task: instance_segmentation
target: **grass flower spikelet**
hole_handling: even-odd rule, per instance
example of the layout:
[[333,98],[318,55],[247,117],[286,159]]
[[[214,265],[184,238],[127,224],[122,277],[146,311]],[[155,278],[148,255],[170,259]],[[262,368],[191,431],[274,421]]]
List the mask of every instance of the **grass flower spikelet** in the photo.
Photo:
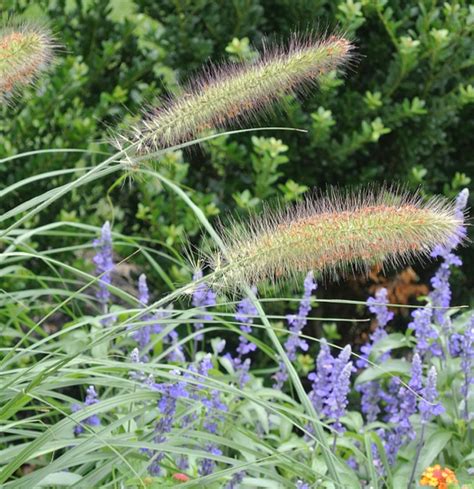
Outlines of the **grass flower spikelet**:
[[301,203],[275,210],[265,210],[260,216],[254,216],[246,223],[236,223],[221,229],[221,237],[227,253],[218,252],[211,254],[209,261],[217,276],[216,280],[224,287],[235,288],[237,284],[276,280],[293,276],[297,278],[300,274],[312,270],[318,275],[334,277],[352,272],[366,272],[372,265],[381,263],[399,265],[413,258],[426,258],[435,246],[444,244],[461,234],[464,217],[456,214],[454,204],[441,197],[435,197],[424,203],[419,195],[388,189],[375,192],[370,189],[356,193],[331,191],[325,196],[308,197]]
[[181,95],[163,102],[159,108],[155,108],[127,134],[116,137],[118,146],[134,144],[137,153],[141,155],[190,140],[205,130],[220,127],[233,120],[251,119],[257,112],[283,96],[308,87],[315,83],[319,76],[337,68],[349,60],[353,47],[349,41],[338,35],[334,35],[319,39],[312,36],[305,37],[294,35],[289,45],[264,50],[258,61],[243,63],[229,63],[218,66],[211,66],[199,77],[186,86]]
[[30,22],[22,23],[14,20],[0,27],[0,102],[8,101],[18,93],[19,89],[34,82],[37,78],[52,62],[56,45],[50,30],[44,26]]

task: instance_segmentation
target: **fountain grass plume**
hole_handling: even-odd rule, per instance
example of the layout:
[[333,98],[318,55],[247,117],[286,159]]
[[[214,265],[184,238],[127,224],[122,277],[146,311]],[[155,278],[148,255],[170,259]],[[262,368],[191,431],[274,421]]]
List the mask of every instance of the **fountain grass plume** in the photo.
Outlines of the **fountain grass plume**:
[[231,121],[242,121],[254,118],[262,109],[270,107],[273,102],[287,94],[301,92],[315,84],[320,76],[344,65],[353,58],[353,45],[340,34],[318,37],[314,34],[305,36],[294,34],[288,44],[264,48],[258,60],[244,63],[225,63],[217,66],[211,65],[185,87],[181,95],[161,101],[158,107],[147,109],[143,118],[127,133],[114,135],[114,144],[120,148],[131,145],[136,155],[144,155],[168,147],[188,141],[207,130],[222,127]]
[[290,206],[283,206],[276,209],[265,208],[260,215],[253,215],[246,221],[235,220],[228,225],[220,225],[220,235],[226,250],[224,254],[222,250],[209,253],[206,260],[214,272],[215,287],[234,290],[246,284],[256,284],[267,281],[272,283],[281,279],[296,278],[312,269],[318,277],[332,279],[352,273],[366,273],[375,264],[399,266],[415,259],[427,259],[434,246],[448,244],[454,237],[462,241],[464,217],[456,212],[455,203],[442,197],[434,197],[426,201],[418,194],[394,187],[377,190],[368,188],[357,191],[329,189],[327,193],[309,194],[304,201]]
[[25,86],[33,83],[52,63],[57,45],[51,32],[46,25],[29,21],[22,21],[12,18],[0,28],[0,102],[10,102],[19,92]]

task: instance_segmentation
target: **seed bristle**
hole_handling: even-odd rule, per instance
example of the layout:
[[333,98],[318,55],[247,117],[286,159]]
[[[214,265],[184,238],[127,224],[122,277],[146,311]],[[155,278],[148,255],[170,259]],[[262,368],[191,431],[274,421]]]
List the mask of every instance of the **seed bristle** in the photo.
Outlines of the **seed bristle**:
[[367,273],[373,265],[379,264],[397,267],[415,259],[428,258],[431,250],[437,245],[443,245],[454,239],[462,239],[462,228],[464,221],[455,211],[454,203],[438,196],[424,202],[419,194],[414,194],[395,188],[378,190],[368,189],[356,192],[342,192],[331,188],[326,195],[310,195],[304,201],[293,206],[274,209],[265,208],[262,214],[253,216],[246,222],[235,222],[228,226],[220,226],[220,233],[227,252],[218,251],[208,256],[208,263],[215,272],[216,282],[213,286],[233,289],[239,288],[239,284],[255,284],[266,281],[274,282],[281,278],[291,278],[312,270],[322,278],[334,279],[352,273]]
[[11,18],[6,24],[0,27],[0,102],[10,103],[19,93],[20,89],[28,85],[34,83],[41,73],[45,71],[52,63],[57,45],[50,30],[44,25],[32,22],[22,22]]
[[161,102],[158,108],[147,109],[146,116],[126,133],[115,136],[115,144],[122,148],[129,143],[133,148],[132,154],[145,155],[151,152],[191,140],[206,130],[219,128],[231,121],[242,122],[253,118],[264,109],[270,108],[273,102],[285,95],[303,91],[315,84],[321,75],[344,65],[352,58],[353,45],[342,36],[333,35],[318,39],[313,35],[302,36],[294,35],[287,46],[276,46],[271,49],[265,48],[257,61],[242,63],[225,63],[219,66],[211,65],[201,75],[190,82],[180,95]]

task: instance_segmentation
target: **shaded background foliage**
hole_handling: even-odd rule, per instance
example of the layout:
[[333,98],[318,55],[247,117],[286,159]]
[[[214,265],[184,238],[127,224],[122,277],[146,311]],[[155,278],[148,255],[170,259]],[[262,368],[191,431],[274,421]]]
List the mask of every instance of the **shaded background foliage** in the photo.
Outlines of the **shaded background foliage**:
[[[334,73],[324,79],[320,88],[302,101],[288,98],[285,109],[263,119],[261,125],[307,128],[307,133],[269,131],[215,139],[196,151],[167,155],[163,172],[192,190],[191,196],[210,217],[237,208],[243,212],[260,206],[263,200],[277,197],[294,202],[307,188],[399,180],[428,194],[439,192],[451,196],[469,184],[473,173],[474,49],[474,7],[467,2],[364,0],[360,1],[210,0],[82,0],[4,0],[2,16],[22,12],[26,18],[48,17],[64,48],[54,71],[13,108],[0,108],[0,157],[34,149],[71,148],[110,152],[107,142],[111,128],[119,122],[125,127],[137,118],[141,107],[158,96],[179,92],[179,85],[210,61],[253,59],[252,44],[258,48],[267,39],[286,40],[295,29],[320,31],[338,26],[357,42],[359,57],[357,65],[346,77]],[[130,186],[123,180],[104,180],[52,206],[38,219],[84,222],[96,225],[113,218],[115,229],[131,234],[150,236],[165,245],[179,250],[186,238],[198,239],[200,230],[189,210],[155,182],[137,180]],[[374,271],[369,281],[357,278],[342,286],[329,287],[327,294],[331,296],[366,299],[368,286],[380,283],[389,287],[393,300],[413,301],[414,294],[428,290],[424,286],[435,265],[423,271],[409,269],[386,280]],[[82,155],[60,154],[39,155],[0,166],[0,189],[30,175],[59,168],[93,166],[104,156],[86,152]],[[474,284],[474,258],[467,248],[463,253],[464,272],[456,277],[455,302],[468,301]],[[0,213],[29,197],[22,187],[6,202],[0,203]],[[37,182],[35,192],[44,192],[51,181]],[[169,272],[178,281],[183,271],[176,268]],[[157,277],[155,288],[164,288]]]

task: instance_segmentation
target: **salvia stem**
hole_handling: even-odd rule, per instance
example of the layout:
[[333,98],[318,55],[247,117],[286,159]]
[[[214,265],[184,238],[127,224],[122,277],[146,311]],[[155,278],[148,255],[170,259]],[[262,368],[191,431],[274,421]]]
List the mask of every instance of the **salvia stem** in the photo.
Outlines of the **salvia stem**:
[[416,471],[416,469],[422,448],[424,444],[424,441],[425,423],[422,423],[422,427],[421,430],[419,443],[417,445],[415,458],[408,485],[406,486],[411,489],[413,483]]

